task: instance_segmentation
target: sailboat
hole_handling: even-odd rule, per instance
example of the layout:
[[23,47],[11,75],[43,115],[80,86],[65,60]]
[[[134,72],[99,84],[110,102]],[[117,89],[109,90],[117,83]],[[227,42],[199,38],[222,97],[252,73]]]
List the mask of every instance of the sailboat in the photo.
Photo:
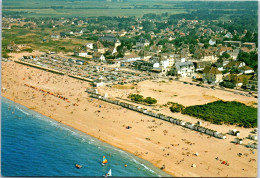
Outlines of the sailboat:
[[103,158],[102,165],[104,165],[108,163],[107,159],[106,159],[104,155]]
[[112,176],[112,170],[110,168],[109,172],[105,175],[105,177]]
[[76,164],[75,163],[75,167],[80,169],[81,167],[82,169],[82,165]]

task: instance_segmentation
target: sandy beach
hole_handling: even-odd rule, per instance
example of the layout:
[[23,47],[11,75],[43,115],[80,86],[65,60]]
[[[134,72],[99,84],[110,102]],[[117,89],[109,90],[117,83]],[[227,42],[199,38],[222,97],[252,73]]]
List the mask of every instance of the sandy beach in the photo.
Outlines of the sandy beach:
[[[90,87],[89,83],[66,76],[59,75],[33,68],[10,61],[8,62],[2,62],[2,88],[7,89],[2,92],[2,96],[14,101],[62,123],[72,127],[112,145],[135,155],[150,162],[157,167],[160,168],[165,165],[164,171],[174,176],[202,176],[223,177],[227,176],[232,177],[255,177],[257,174],[257,150],[251,150],[243,145],[237,145],[230,143],[235,137],[227,134],[227,140],[222,140],[198,133],[164,121],[160,120],[114,105],[91,98],[85,90]],[[145,81],[138,84],[136,88],[127,90],[108,88],[105,87],[100,89],[100,93],[108,93],[109,96],[118,97],[125,99],[129,93],[136,93],[137,89],[143,96],[152,96],[158,100],[158,105],[157,109],[162,113],[188,121],[196,122],[198,119],[188,116],[180,114],[172,114],[168,108],[158,106],[165,104],[169,101],[177,102],[186,106],[208,103],[220,99],[228,101],[236,100],[249,105],[253,103],[257,103],[257,99],[250,97],[236,95],[223,91],[211,90],[183,84],[179,82],[174,81],[163,83],[156,81]],[[203,122],[204,126],[214,129],[224,133],[231,129],[238,129],[241,133],[241,137],[246,137],[252,129],[240,128],[233,126],[221,126]],[[13,59],[17,59],[25,54],[20,53]],[[57,97],[57,95],[62,96],[68,100]],[[229,165],[221,164],[224,160]],[[126,129],[126,126],[131,126],[131,129]],[[250,142],[247,138],[244,143]],[[197,167],[191,167],[193,163]],[[242,156],[237,155],[242,152]]]

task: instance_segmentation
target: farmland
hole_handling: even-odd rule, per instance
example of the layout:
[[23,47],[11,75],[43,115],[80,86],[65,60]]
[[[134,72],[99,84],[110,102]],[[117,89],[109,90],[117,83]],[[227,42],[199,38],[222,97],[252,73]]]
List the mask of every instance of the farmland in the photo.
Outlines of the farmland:
[[28,0],[22,1],[13,0],[9,1],[3,1],[3,14],[11,14],[14,12],[27,17],[70,17],[79,16],[83,17],[96,16],[132,16],[141,17],[145,14],[149,13],[153,13],[160,14],[166,12],[173,14],[186,13],[185,9],[179,7],[175,7],[179,2],[169,4],[168,1],[162,1],[158,2],[154,1],[141,1],[119,2],[95,1],[62,1],[58,0],[52,1],[48,0],[43,2],[44,1],[36,1]]
[[225,2],[225,4],[222,2],[208,2],[198,1],[190,2],[186,1],[154,0],[139,0],[141,1],[133,0],[113,0],[109,1],[103,0],[49,0],[42,1],[38,0],[25,0],[21,1],[17,0],[3,0],[3,15],[20,15],[26,17],[73,17],[77,16],[84,17],[107,16],[131,16],[142,17],[144,14],[151,13],[159,14],[167,12],[171,15],[178,14],[185,14],[190,13],[199,9],[204,10],[209,10],[215,13],[228,14],[241,14],[257,11],[257,5],[253,3],[239,2]]

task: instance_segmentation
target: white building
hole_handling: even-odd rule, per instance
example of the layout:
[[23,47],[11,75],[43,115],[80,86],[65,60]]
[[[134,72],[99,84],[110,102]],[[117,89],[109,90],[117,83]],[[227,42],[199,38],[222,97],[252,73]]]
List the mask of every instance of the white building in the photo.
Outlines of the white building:
[[115,48],[121,45],[121,43],[118,39],[115,43]]
[[254,140],[256,141],[257,139],[257,135],[249,134],[248,137],[249,139]]
[[88,53],[84,51],[78,51],[74,52],[74,55],[77,56],[84,57],[88,56]]
[[93,43],[86,43],[84,46],[90,49],[93,49]]
[[247,66],[243,66],[239,68],[238,67],[239,72],[243,73],[244,74],[249,74],[254,73],[254,71],[251,67]]
[[106,61],[104,56],[103,53],[100,57],[100,61],[103,62],[105,62]]
[[234,143],[241,144],[243,143],[243,139],[239,138],[235,138],[234,141]]
[[167,58],[169,62],[169,65],[170,67],[174,65],[175,59],[174,60],[174,55],[169,55],[169,57]]
[[112,54],[114,54],[118,51],[117,50],[115,46],[112,52]]
[[159,62],[155,62],[153,65],[153,68],[159,68],[160,67],[160,63]]
[[216,41],[211,39],[209,41],[209,45],[213,46],[214,45],[216,44]]
[[162,61],[161,60],[161,65],[163,68],[167,68],[169,65],[169,60],[167,59]]
[[99,79],[94,82],[94,86],[98,87],[103,86],[104,86],[103,78],[102,75]]
[[190,77],[194,75],[195,73],[195,68],[193,62],[189,61],[185,62],[176,62],[174,67],[173,70],[174,74],[177,75],[181,76],[182,77],[186,77],[186,76]]

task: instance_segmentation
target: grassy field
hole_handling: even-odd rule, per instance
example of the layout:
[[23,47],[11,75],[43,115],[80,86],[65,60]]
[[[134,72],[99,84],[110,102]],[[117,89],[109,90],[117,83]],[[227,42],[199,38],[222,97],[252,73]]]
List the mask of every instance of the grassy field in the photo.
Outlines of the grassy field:
[[[49,36],[52,34],[59,34],[59,32],[64,28],[57,28],[53,29],[47,28],[43,30],[38,28],[34,29],[20,27],[16,27],[9,30],[3,30],[2,33],[2,49],[4,53],[5,51],[7,46],[11,41],[15,41],[16,44],[26,44],[33,49],[35,49],[46,52],[49,51],[54,51],[58,50],[58,51],[62,48],[64,49],[61,51],[72,52],[74,48],[79,47],[88,42],[93,42],[88,40],[82,39],[53,39]],[[43,40],[44,39],[47,41],[43,42]],[[58,48],[55,47],[58,46]]]
[[[72,17],[79,16],[83,17],[104,16],[133,16],[140,17],[148,13],[154,13],[159,14],[167,12],[171,15],[172,14],[176,14],[189,13],[193,11],[200,10],[225,10],[220,14],[228,14],[233,11],[245,11],[244,13],[251,11],[258,12],[257,6],[258,6],[256,1],[247,2],[239,1],[197,1],[163,0],[94,0],[25,0],[3,0],[2,4],[3,10],[3,15],[12,14],[12,15],[16,14],[21,15],[25,17]],[[213,13],[219,13],[218,11]]]
[[104,9],[100,10],[94,9],[47,9],[9,9],[7,10],[3,10],[3,14],[4,13],[8,11],[19,12],[28,12],[28,14],[23,14],[23,16],[28,17],[73,17],[77,16],[84,17],[107,16],[131,16],[142,17],[144,14],[151,13],[161,14],[167,12],[170,14],[175,14],[186,13],[186,11],[185,10],[173,9]]
[[102,0],[76,0],[78,1],[70,0],[46,0],[42,1],[36,0],[25,0],[21,1],[17,0],[3,0],[3,14],[7,14],[9,12],[22,12],[22,15],[26,17],[70,17],[79,16],[83,17],[104,16],[134,16],[141,17],[145,14],[150,13],[154,13],[159,14],[167,12],[171,14],[187,13],[185,9],[177,7],[176,6],[179,2],[170,2],[166,0],[154,1],[156,0],[137,1],[135,0],[119,2],[109,2]]
[[248,128],[253,127],[257,127],[257,108],[254,108],[238,102],[233,101],[231,102],[218,101],[214,102],[202,105],[190,106],[184,109],[183,114],[191,115],[192,116],[197,117],[215,124],[229,124],[241,126]]

